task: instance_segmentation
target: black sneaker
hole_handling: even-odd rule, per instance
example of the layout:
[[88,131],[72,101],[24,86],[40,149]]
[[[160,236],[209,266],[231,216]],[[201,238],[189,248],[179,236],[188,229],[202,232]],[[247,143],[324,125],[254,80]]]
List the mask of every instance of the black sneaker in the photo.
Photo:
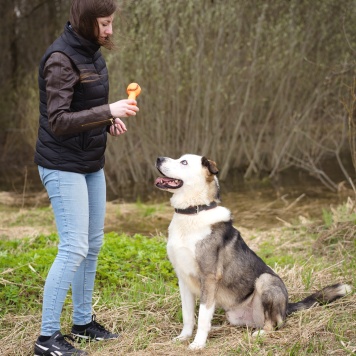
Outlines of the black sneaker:
[[89,355],[84,351],[80,350],[73,347],[66,339],[67,338],[73,341],[73,338],[67,335],[62,335],[58,330],[46,341],[42,342],[38,339],[35,344],[35,348],[34,353],[35,356],[54,356],[58,355],[69,356],[77,356],[82,355],[80,356]]
[[91,323],[90,323],[84,327],[73,325],[71,332],[72,334],[78,341],[83,340],[94,340],[98,341],[103,340],[117,339],[120,335],[112,333],[107,330],[101,325],[95,321],[95,314],[94,316],[93,314]]

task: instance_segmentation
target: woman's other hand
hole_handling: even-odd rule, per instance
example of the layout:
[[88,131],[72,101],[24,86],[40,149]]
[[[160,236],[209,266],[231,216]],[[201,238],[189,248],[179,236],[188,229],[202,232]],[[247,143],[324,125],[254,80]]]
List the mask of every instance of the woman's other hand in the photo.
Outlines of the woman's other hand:
[[117,101],[109,105],[112,117],[124,117],[135,116],[139,109],[137,106],[137,104],[136,100],[130,99],[125,99]]
[[114,124],[110,126],[110,128],[109,133],[113,136],[118,136],[126,132],[127,131],[126,127],[124,123],[121,119],[117,118],[114,119]]

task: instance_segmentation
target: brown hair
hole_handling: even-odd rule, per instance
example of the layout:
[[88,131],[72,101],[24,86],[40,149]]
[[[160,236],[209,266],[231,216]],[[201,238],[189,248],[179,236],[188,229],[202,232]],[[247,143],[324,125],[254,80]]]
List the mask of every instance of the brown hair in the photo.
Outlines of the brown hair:
[[113,48],[113,44],[111,36],[109,36],[108,40],[101,44],[98,40],[99,28],[97,18],[102,17],[106,17],[110,16],[115,13],[117,9],[117,5],[115,0],[72,0],[70,12],[70,22],[74,30],[80,35],[86,39],[97,43],[103,46],[108,49]]

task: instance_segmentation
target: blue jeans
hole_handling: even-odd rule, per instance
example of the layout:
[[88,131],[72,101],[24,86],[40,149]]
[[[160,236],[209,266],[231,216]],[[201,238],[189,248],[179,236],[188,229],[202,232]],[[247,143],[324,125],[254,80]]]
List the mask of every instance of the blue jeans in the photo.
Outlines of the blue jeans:
[[47,191],[54,213],[59,239],[58,252],[46,279],[43,299],[41,335],[50,336],[60,329],[60,317],[65,299],[71,285],[72,288],[73,316],[73,324],[84,325],[92,321],[92,297],[96,272],[98,255],[103,242],[106,201],[106,184],[103,170],[87,174],[82,174],[48,169],[38,166],[41,180]]

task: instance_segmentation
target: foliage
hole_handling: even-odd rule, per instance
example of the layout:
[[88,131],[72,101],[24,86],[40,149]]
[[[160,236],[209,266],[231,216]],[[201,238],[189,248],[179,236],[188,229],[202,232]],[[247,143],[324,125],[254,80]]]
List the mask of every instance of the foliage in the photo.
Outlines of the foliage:
[[[48,236],[40,235],[34,239],[24,238],[20,240],[0,240],[0,283],[5,286],[0,291],[0,305],[4,306],[0,312],[0,315],[11,312],[20,314],[28,309],[37,309],[41,298],[41,293],[48,270],[56,255],[58,239],[56,234]],[[176,285],[176,280],[172,268],[166,257],[166,243],[161,237],[149,238],[139,235],[131,237],[114,233],[105,234],[105,242],[99,256],[97,275],[97,288],[111,290],[116,284],[126,288],[131,287],[144,277],[159,281],[159,280]]]
[[137,280],[137,276],[149,277],[154,279],[159,278],[166,282],[171,282],[176,279],[171,265],[166,257],[166,242],[161,238],[149,238],[139,235],[131,237],[114,233],[110,233],[105,235],[105,242],[102,248],[99,261],[98,276],[99,284],[119,284],[127,287],[133,280]]
[[[133,182],[142,184],[155,176],[154,163],[156,157],[162,155],[177,157],[186,152],[208,155],[216,161],[221,169],[220,177],[224,180],[233,169],[237,168],[243,172],[246,179],[268,172],[271,178],[291,166],[310,172],[331,190],[337,190],[340,178],[333,178],[322,163],[329,161],[344,176],[354,176],[353,169],[347,169],[342,157],[351,158],[347,140],[347,116],[342,101],[349,95],[355,74],[354,52],[356,47],[355,9],[354,0],[297,1],[234,1],[181,0],[177,1],[153,0],[119,1],[123,11],[116,18],[117,51],[104,52],[109,67],[111,87],[110,97],[111,101],[126,97],[126,86],[130,81],[140,82],[142,93],[138,100],[140,109],[139,116],[127,120],[128,133],[116,140],[110,140],[107,152],[107,171],[110,188],[115,192]],[[69,0],[31,1],[4,1],[4,21],[1,26],[1,37],[4,61],[1,66],[3,83],[0,98],[0,125],[3,137],[1,146],[3,166],[11,164],[13,175],[5,171],[3,177],[12,183],[22,184],[23,166],[32,160],[38,118],[37,65],[45,49],[61,31],[68,14]]]
[[[339,156],[347,149],[346,132],[346,115],[339,99],[348,94],[349,78],[354,72],[353,50],[355,46],[353,20],[356,14],[352,1],[342,1],[336,6],[334,1],[329,0],[322,3],[310,1],[272,2],[210,1],[205,0],[170,2],[143,0],[138,7],[134,1],[126,5],[120,27],[119,52],[107,55],[113,83],[137,81],[142,84],[143,91],[139,101],[141,112],[137,118],[129,121],[130,135],[109,144],[108,171],[116,182],[131,179],[138,182],[145,179],[147,170],[152,170],[155,157],[162,154],[177,157],[187,152],[209,155],[216,161],[221,169],[220,178],[225,179],[232,168],[240,168],[247,179],[267,171],[271,177],[292,166],[304,169],[317,177],[333,191],[338,187],[321,165],[326,158],[338,160],[338,165],[344,168]],[[132,153],[139,155],[128,171],[115,168],[132,157]],[[124,94],[124,84],[118,90],[116,85],[113,98]]]

